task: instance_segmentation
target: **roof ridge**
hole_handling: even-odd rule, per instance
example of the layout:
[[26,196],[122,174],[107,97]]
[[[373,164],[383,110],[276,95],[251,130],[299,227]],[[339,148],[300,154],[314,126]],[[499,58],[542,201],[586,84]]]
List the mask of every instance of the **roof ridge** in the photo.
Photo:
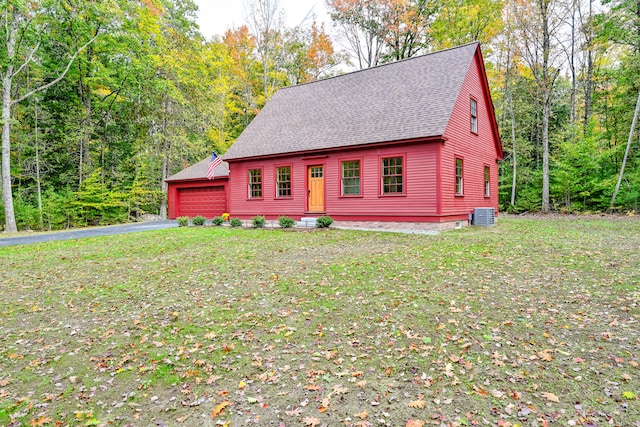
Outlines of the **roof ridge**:
[[405,58],[391,62],[376,65],[376,66],[356,70],[312,81],[279,88],[278,91],[311,85],[315,83],[323,82],[327,81],[348,75],[352,75],[373,70],[380,69],[385,67],[418,59],[442,53],[467,47],[474,44],[479,46],[481,42],[475,41],[460,45],[447,48],[432,52],[428,52],[424,54],[407,58]]

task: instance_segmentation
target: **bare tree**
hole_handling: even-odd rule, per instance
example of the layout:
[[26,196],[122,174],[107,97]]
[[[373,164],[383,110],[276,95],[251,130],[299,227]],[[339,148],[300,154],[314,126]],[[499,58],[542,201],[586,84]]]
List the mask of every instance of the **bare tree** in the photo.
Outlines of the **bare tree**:
[[284,24],[284,13],[280,8],[279,0],[245,0],[245,11],[250,30],[255,40],[258,57],[262,65],[263,77],[263,86],[265,101],[268,100],[277,86],[277,81],[274,75],[273,71],[277,69],[281,62],[279,52]]
[[390,10],[387,0],[349,0],[345,1],[331,0],[325,0],[330,10],[330,16],[338,28],[343,39],[347,42],[348,48],[357,59],[359,69],[374,67],[380,63],[384,52],[385,42],[389,33],[387,23],[391,21]]

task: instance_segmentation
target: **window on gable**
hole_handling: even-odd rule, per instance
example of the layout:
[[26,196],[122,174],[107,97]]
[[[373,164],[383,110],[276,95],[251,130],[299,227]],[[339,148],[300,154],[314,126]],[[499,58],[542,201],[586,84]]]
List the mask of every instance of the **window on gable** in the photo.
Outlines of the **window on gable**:
[[404,178],[403,157],[392,157],[388,158],[382,158],[382,195],[399,194],[403,194],[404,190]]
[[455,158],[455,189],[456,195],[463,195],[463,158]]
[[344,161],[341,163],[342,177],[342,196],[350,196],[361,195],[361,177],[360,160],[355,160],[351,161]]
[[276,180],[277,196],[278,198],[291,197],[292,193],[291,172],[291,166],[285,166],[276,168]]
[[249,177],[248,194],[249,198],[262,198],[262,169],[251,169],[247,172],[249,173]]
[[477,106],[477,102],[475,99],[471,99],[470,107],[471,123],[471,130],[472,132],[477,134],[478,132],[478,125]]
[[490,167],[485,165],[484,170],[484,196],[486,197],[490,197]]

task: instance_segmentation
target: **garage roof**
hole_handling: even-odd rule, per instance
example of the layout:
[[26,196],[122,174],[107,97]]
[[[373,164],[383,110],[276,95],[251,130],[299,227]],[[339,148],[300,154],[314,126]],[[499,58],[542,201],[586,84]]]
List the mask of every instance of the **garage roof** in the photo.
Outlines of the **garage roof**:
[[[209,179],[206,177],[210,161],[210,157],[207,158],[191,166],[186,168],[165,180],[166,182],[173,181],[205,180]],[[228,177],[229,171],[228,163],[223,161],[220,165],[215,168],[214,173],[214,178]]]

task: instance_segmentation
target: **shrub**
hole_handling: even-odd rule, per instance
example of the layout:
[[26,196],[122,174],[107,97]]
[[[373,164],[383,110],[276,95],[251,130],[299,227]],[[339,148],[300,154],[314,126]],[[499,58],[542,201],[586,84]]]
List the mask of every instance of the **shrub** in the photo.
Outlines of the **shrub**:
[[232,218],[230,221],[231,228],[232,227],[242,227],[242,221],[238,218]]
[[102,169],[98,168],[88,177],[83,181],[81,186],[75,193],[76,199],[71,202],[79,217],[80,225],[101,225],[119,223],[127,221],[129,217],[128,208],[125,202],[127,198],[126,194],[104,183],[102,177]]
[[177,218],[178,226],[180,227],[184,227],[188,226],[189,222],[189,217],[187,216],[182,216]]
[[287,216],[280,216],[278,220],[279,224],[282,228],[291,228],[295,225],[296,221],[293,219]]
[[212,219],[212,225],[216,226],[220,226],[223,224],[224,220],[222,216],[217,216]]
[[193,225],[197,226],[201,226],[205,224],[206,218],[203,216],[199,215],[192,218],[192,221]]
[[40,219],[40,214],[37,205],[29,202],[31,201],[26,200],[19,196],[14,198],[14,206],[15,218],[18,230],[39,230],[43,228]]
[[69,228],[80,224],[79,213],[76,206],[72,203],[78,199],[71,189],[62,189],[56,192],[52,189],[48,189],[43,195],[43,211],[44,227],[49,230],[54,229],[58,229]]
[[316,226],[319,228],[326,228],[330,226],[333,222],[333,220],[330,216],[326,215],[317,218],[316,222]]
[[253,225],[253,227],[258,228],[263,228],[266,224],[266,220],[264,216],[258,215],[254,217],[253,217],[252,221]]

